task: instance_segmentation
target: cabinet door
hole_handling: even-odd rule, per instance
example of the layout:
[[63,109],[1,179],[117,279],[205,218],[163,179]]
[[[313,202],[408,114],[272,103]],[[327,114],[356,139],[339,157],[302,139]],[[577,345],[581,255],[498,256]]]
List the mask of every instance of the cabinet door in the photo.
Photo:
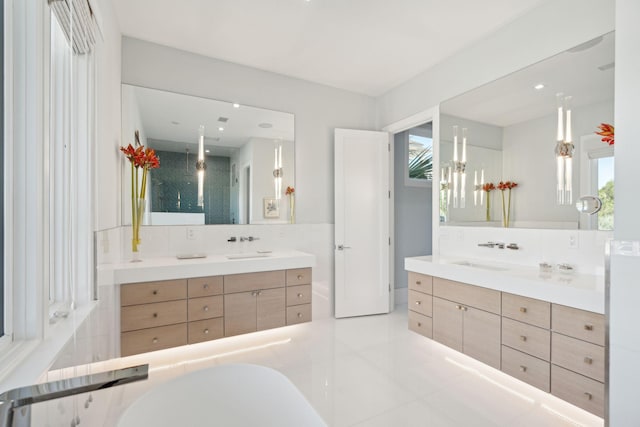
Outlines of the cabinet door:
[[285,288],[275,288],[277,289],[259,290],[257,298],[257,330],[262,330],[285,326],[286,324],[286,297]]
[[465,308],[464,312],[463,339],[463,352],[468,355],[495,368],[500,369],[501,353],[501,316],[469,307]]
[[460,308],[459,304],[439,298],[433,297],[433,339],[441,343],[458,351],[462,352],[463,348],[462,344],[463,330],[463,312]]
[[224,295],[224,328],[225,336],[232,336],[256,331],[256,308],[257,304],[255,291]]

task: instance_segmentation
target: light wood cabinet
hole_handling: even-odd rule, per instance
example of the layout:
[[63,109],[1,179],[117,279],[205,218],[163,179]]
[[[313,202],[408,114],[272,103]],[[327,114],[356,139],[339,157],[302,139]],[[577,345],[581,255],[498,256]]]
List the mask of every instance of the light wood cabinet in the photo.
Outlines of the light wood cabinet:
[[[604,412],[605,349],[604,344],[605,319],[603,315],[549,302],[421,274],[409,272],[408,321],[410,329],[496,368],[535,387],[555,395],[598,416],[602,416]],[[430,297],[432,301],[430,312],[428,301]]]
[[[251,273],[229,276],[225,276],[224,282],[225,293],[224,298],[224,312],[225,336],[230,336],[278,327],[286,325],[286,309],[285,270],[276,272]],[[245,292],[236,292],[239,290],[245,290]]]
[[501,357],[500,346],[501,327],[500,309],[500,292],[434,277],[433,284],[433,339],[499,369]]
[[189,344],[298,323],[311,321],[311,293],[312,273],[311,268],[272,271],[128,284],[120,285],[120,303],[121,355],[124,356]]

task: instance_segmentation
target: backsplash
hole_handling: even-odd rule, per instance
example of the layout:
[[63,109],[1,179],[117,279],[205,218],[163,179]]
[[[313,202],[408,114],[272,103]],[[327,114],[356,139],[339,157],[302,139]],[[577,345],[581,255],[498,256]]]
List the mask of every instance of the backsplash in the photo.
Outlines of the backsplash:
[[[578,273],[604,275],[604,250],[606,242],[614,235],[610,232],[583,230],[576,230],[501,228],[455,226],[439,227],[439,252],[440,256],[464,257],[536,267],[542,262],[547,262],[557,268],[557,264],[570,264]],[[496,242],[505,244],[505,249],[499,249],[497,245],[492,248],[478,246],[479,243]],[[513,243],[518,244],[518,250],[507,249],[506,245]]]

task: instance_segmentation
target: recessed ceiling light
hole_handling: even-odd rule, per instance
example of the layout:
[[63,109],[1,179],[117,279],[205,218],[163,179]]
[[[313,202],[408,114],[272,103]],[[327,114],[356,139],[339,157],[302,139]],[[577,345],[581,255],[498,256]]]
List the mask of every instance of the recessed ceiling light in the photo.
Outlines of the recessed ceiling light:
[[534,89],[539,90],[543,89],[546,86],[542,83],[541,83],[534,85]]
[[210,150],[209,149],[205,149],[206,154],[207,153],[210,153]]
[[233,106],[233,108],[239,108],[240,106],[240,104],[236,103],[234,103]]
[[218,130],[220,131],[224,131],[224,127],[219,127]]
[[260,128],[264,128],[266,129],[271,128],[274,126],[270,123],[266,123],[267,122],[263,123],[261,123],[258,125]]

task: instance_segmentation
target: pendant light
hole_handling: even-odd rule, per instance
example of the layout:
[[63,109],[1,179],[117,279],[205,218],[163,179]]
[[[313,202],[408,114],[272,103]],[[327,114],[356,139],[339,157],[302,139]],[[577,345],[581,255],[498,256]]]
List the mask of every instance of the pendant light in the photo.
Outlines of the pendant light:
[[561,93],[557,93],[557,140],[555,150],[557,173],[556,196],[556,203],[559,205],[572,205],[572,161],[574,150],[574,145],[572,141],[572,121],[571,96],[565,96]]
[[282,192],[282,179],[283,175],[282,160],[282,142],[276,139],[274,149],[274,169],[273,173],[274,179],[274,187],[275,198],[280,201]]
[[458,153],[458,125],[453,125],[453,155],[452,170],[451,172],[453,176],[453,208],[464,208],[466,203],[466,158],[467,136],[467,128],[462,128],[462,141],[461,154],[460,159]]
[[198,159],[196,164],[197,178],[198,187],[197,190],[197,207],[204,207],[204,196],[203,192],[204,182],[204,175],[206,168],[206,164],[204,160],[204,131],[205,129],[203,125],[199,125],[199,129],[198,152]]

